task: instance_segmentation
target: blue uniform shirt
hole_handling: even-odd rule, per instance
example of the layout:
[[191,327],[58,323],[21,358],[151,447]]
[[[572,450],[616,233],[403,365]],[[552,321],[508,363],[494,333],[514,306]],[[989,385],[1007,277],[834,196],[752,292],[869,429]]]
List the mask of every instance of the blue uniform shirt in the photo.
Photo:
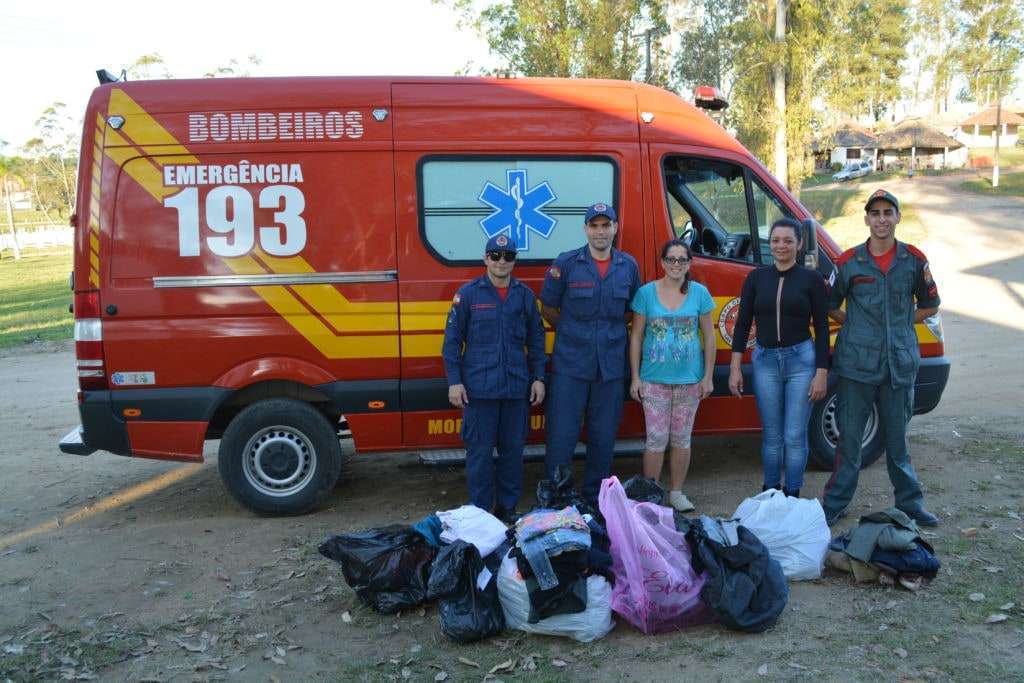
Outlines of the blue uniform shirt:
[[523,283],[511,277],[507,298],[503,301],[486,274],[462,286],[455,295],[446,324],[442,354],[449,386],[463,384],[471,401],[475,398],[488,399],[528,399],[530,383],[535,379],[543,379],[545,360],[543,324],[537,307],[535,294]]
[[640,285],[639,269],[634,257],[613,247],[607,273],[602,280],[588,246],[580,248],[560,254],[547,272],[540,299],[544,304],[560,310],[552,360],[552,371],[587,381],[598,380],[607,381],[625,377],[627,364],[627,330],[624,316],[629,312],[629,305]]

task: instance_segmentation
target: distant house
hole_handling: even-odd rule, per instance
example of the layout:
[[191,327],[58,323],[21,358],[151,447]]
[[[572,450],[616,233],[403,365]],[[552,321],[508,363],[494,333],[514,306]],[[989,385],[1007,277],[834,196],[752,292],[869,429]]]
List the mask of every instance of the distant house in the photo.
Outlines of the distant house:
[[33,208],[32,193],[28,191],[15,191],[11,193],[12,208],[15,210],[29,210]]
[[899,123],[893,128],[877,135],[878,169],[905,168],[961,168],[967,164],[967,147],[957,140],[943,133],[919,118],[910,118]]
[[[970,116],[960,122],[956,138],[969,147],[995,147],[996,138],[997,108],[993,106]],[[1019,128],[1024,122],[1024,117],[1005,106],[998,114],[1001,132],[1000,137],[1000,146],[1011,146],[1016,144],[1019,138]]]
[[850,161],[866,159],[874,162],[876,153],[876,137],[871,131],[851,123],[841,125],[832,135],[821,139],[812,144],[816,167],[826,168],[833,164],[844,166]]

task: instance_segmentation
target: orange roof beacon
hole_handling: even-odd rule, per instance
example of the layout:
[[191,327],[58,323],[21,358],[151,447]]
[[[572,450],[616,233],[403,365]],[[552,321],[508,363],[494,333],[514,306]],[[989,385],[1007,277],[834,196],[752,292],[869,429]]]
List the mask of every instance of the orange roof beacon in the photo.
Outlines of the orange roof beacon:
[[[840,250],[806,210],[752,155],[703,112],[669,92],[639,83],[598,80],[454,78],[263,78],[121,82],[100,71],[101,83],[89,100],[82,142],[73,281],[80,424],[60,442],[61,451],[86,455],[98,450],[147,458],[201,462],[204,440],[221,439],[218,464],[226,487],[241,504],[264,513],[299,513],[309,510],[331,491],[342,470],[341,433],[359,454],[414,450],[435,463],[458,453],[460,414],[449,406],[440,352],[447,311],[459,285],[477,274],[486,240],[504,233],[521,245],[516,275],[537,291],[554,256],[584,243],[583,214],[594,201],[611,201],[619,217],[619,246],[636,257],[647,281],[658,276],[658,248],[675,235],[694,245],[693,275],[713,293],[718,329],[717,393],[698,412],[696,433],[756,432],[761,428],[754,401],[729,397],[726,380],[736,303],[747,271],[770,260],[766,230],[783,214],[813,225],[807,261],[831,279]],[[937,406],[949,372],[938,320],[916,326],[924,361],[918,378],[915,410],[923,413]],[[830,466],[836,435],[833,392],[813,411],[812,460]],[[621,426],[619,449],[637,449],[645,428],[639,404],[628,403]],[[865,462],[879,456],[882,435],[868,428]],[[544,417],[539,410],[531,417],[531,442],[543,442]],[[696,100],[717,106],[714,91]]]

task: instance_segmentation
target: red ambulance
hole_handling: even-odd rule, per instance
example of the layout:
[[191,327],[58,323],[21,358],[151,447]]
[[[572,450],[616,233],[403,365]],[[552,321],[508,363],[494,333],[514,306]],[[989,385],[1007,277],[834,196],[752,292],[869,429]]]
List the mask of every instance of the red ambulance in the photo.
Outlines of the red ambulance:
[[[445,456],[459,447],[460,414],[449,406],[440,352],[446,315],[456,288],[482,271],[483,244],[503,231],[523,246],[515,275],[539,291],[547,264],[558,253],[584,244],[583,215],[588,204],[608,200],[620,215],[619,246],[637,258],[646,281],[657,277],[659,245],[675,235],[691,241],[695,254],[692,272],[714,296],[717,338],[716,394],[698,412],[697,434],[759,431],[755,402],[727,395],[729,348],[743,278],[756,265],[770,262],[766,229],[780,215],[810,221],[811,215],[752,155],[703,112],[669,92],[638,83],[594,80],[441,78],[289,78],[119,82],[104,73],[88,104],[82,144],[73,277],[75,329],[81,423],[60,442],[62,452],[84,454],[100,450],[120,455],[199,462],[207,439],[220,439],[218,463],[226,488],[240,503],[260,512],[297,513],[309,510],[336,485],[344,457],[338,433],[347,426],[357,453],[408,451]],[[926,412],[937,405],[949,374],[938,318],[917,327],[923,361],[917,382],[915,411]],[[836,437],[834,393],[815,409],[811,433],[812,461],[830,466]],[[839,248],[817,224],[808,258],[829,279]],[[644,434],[641,407],[630,401],[619,434],[626,449]],[[876,420],[864,434],[867,462],[882,452]],[[531,443],[543,442],[543,414],[531,418]],[[697,102],[712,109],[722,103],[705,93]]]

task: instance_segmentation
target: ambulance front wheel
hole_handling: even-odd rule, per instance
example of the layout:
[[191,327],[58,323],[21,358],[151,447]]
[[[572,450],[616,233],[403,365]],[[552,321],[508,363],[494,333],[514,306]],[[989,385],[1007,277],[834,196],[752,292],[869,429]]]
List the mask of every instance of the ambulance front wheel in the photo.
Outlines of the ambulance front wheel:
[[[812,410],[808,431],[809,449],[810,447],[809,459],[817,468],[830,471],[834,467],[836,448],[840,436],[836,416],[837,394],[834,389],[829,391],[825,398],[815,404]],[[865,468],[877,461],[884,451],[877,410],[876,406],[868,419],[862,439],[862,458],[861,469]]]
[[218,464],[221,477],[229,493],[241,504],[258,513],[282,515],[293,515],[307,513],[330,493],[339,478],[343,461],[343,455],[336,431],[322,414],[307,403],[290,399],[268,399],[248,406],[231,421],[224,433],[219,447]]

